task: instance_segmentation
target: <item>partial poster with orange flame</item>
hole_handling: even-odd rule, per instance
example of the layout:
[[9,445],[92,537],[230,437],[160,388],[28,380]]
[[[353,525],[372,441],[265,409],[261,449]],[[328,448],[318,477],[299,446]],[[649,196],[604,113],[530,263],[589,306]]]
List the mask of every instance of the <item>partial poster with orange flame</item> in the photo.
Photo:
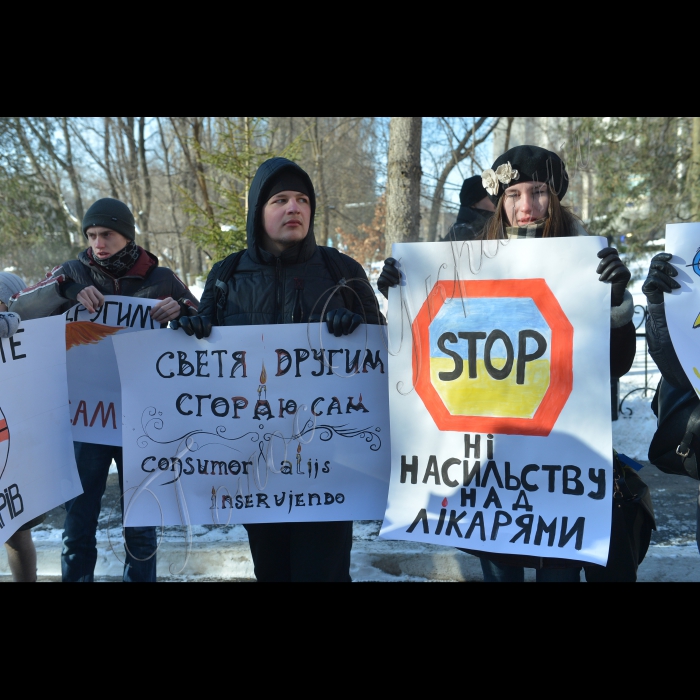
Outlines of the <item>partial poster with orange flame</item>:
[[0,544],[4,543],[24,524],[81,494],[82,489],[76,466],[70,428],[65,345],[65,322],[61,316],[22,323],[13,338],[0,339]]
[[154,323],[150,316],[150,310],[159,301],[131,297],[107,296],[103,307],[97,313],[91,313],[79,304],[65,314],[65,342],[67,361],[72,434],[75,441],[117,446],[121,445],[121,385],[112,340],[118,334],[160,329],[160,324]]
[[384,326],[362,326],[350,337],[334,338],[323,325],[292,325],[215,328],[209,338],[201,341],[181,333],[117,335],[113,339],[123,385],[125,526],[156,525],[162,521],[170,525],[193,524],[297,522],[373,520],[381,518],[385,508],[390,467],[388,393],[388,352]]

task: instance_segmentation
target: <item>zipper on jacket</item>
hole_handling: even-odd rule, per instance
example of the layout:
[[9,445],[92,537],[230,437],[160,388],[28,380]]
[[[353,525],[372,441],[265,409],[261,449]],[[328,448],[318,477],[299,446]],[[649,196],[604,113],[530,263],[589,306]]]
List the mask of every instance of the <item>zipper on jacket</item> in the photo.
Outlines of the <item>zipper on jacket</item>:
[[[276,277],[275,300],[275,323],[278,324],[280,323],[279,315],[280,301],[280,291],[282,287],[281,282],[281,277],[282,265],[281,258],[278,257],[276,260]],[[282,323],[284,320],[282,318]],[[283,302],[282,307],[283,309]]]

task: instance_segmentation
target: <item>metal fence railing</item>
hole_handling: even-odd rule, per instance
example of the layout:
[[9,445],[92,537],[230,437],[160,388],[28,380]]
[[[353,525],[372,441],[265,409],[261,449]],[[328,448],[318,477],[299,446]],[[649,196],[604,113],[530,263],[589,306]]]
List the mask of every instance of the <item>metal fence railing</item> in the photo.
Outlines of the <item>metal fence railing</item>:
[[635,321],[640,317],[642,318],[636,322],[636,339],[644,341],[644,385],[633,389],[627,392],[621,400],[619,390],[620,381],[613,381],[613,387],[612,391],[613,395],[613,420],[617,420],[620,414],[631,416],[633,413],[631,408],[624,406],[625,402],[632,396],[640,393],[645,399],[656,392],[656,386],[650,385],[650,383],[653,373],[657,371],[654,363],[649,354],[648,341],[645,329],[648,314],[648,310],[646,306],[638,305],[635,308]]

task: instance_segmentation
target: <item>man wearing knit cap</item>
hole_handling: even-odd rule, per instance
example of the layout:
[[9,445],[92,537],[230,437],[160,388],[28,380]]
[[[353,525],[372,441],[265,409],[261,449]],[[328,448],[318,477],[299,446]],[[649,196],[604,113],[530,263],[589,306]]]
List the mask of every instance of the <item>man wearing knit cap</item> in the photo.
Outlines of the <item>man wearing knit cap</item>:
[[[202,296],[198,316],[181,320],[178,325],[187,333],[200,338],[208,336],[213,325],[230,326],[324,322],[336,337],[353,333],[362,323],[379,324],[383,322],[363,268],[359,263],[334,249],[317,245],[313,225],[316,203],[313,185],[307,173],[293,162],[283,158],[272,158],[261,165],[251,185],[248,199],[247,250],[213,265]],[[296,522],[246,525],[257,580],[263,582],[349,582],[353,524],[349,522]],[[342,280],[348,280],[349,290],[341,286],[339,293],[330,294]],[[327,309],[323,320],[318,313],[325,302]]]
[[[185,285],[171,270],[159,266],[158,259],[135,243],[135,221],[129,206],[115,199],[105,198],[97,201],[86,211],[81,227],[90,246],[77,259],[63,263],[50,272],[45,280],[14,295],[9,308],[26,320],[61,314],[80,303],[92,314],[103,306],[105,294],[161,300],[150,311],[153,321],[163,324],[197,313],[197,301]],[[92,582],[97,557],[96,534],[101,502],[112,460],[116,463],[122,488],[122,447],[75,442],[75,455],[84,493],[66,504],[66,516],[63,538],[62,565],[63,580],[67,582]],[[123,580],[129,582],[152,582],[156,580],[156,553],[157,541],[155,528],[127,528],[125,532],[126,552]]]

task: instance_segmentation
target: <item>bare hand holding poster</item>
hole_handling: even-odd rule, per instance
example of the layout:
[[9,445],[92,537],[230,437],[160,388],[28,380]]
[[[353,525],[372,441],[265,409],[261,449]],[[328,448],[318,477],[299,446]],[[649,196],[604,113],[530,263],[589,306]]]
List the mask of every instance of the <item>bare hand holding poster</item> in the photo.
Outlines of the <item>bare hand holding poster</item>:
[[65,314],[67,362],[73,438],[76,442],[121,446],[121,386],[111,338],[118,333],[124,334],[135,331],[160,329],[161,325],[151,319],[150,310],[159,301],[132,297],[106,296],[104,306],[94,313],[90,313],[81,305],[76,305]]
[[123,386],[125,526],[200,524],[338,521],[382,518],[389,481],[389,424],[387,390],[387,361],[385,329],[363,325],[350,337],[334,338],[320,325],[297,325],[215,328],[208,339],[199,341],[179,331],[118,336],[113,339]]
[[23,323],[12,338],[0,340],[0,543],[4,543],[23,525],[82,493],[82,488],[76,466],[70,430],[65,356],[65,323],[62,316]]
[[678,290],[664,296],[668,326],[674,348],[685,373],[700,396],[700,354],[697,349],[700,338],[700,223],[668,225],[666,235],[666,251],[674,256],[670,262],[676,268],[678,275],[675,279],[682,287]]
[[392,426],[392,475],[382,538],[410,540],[487,552],[607,563],[611,516],[612,441],[610,411],[610,287],[597,281],[598,251],[606,245],[600,237],[446,244],[397,244],[393,250],[404,277],[401,288],[391,290],[389,311],[390,399]]

